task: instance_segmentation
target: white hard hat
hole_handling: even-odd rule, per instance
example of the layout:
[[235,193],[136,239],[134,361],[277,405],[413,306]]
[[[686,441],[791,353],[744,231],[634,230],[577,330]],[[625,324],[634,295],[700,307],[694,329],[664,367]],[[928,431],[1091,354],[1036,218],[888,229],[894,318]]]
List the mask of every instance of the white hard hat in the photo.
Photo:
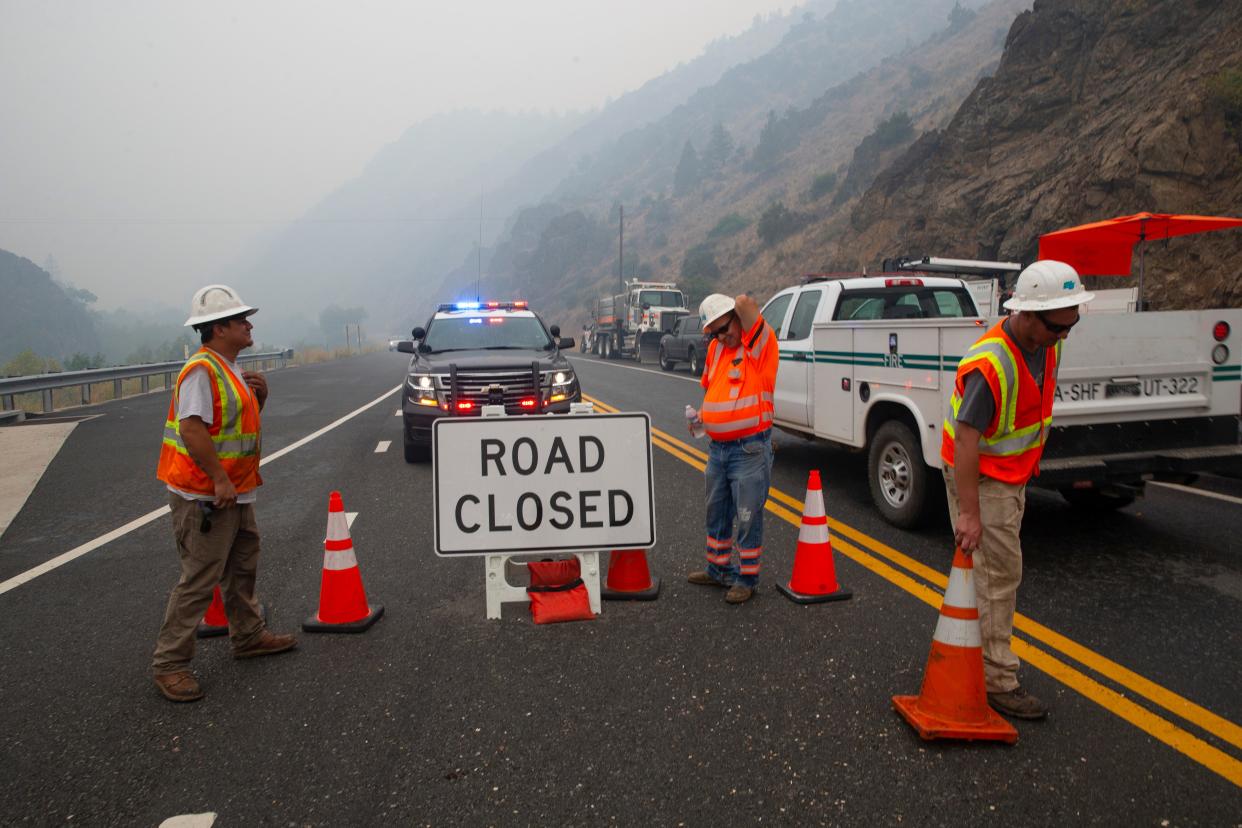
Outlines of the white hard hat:
[[1004,308],[1015,311],[1044,311],[1081,305],[1092,300],[1095,295],[1085,290],[1075,269],[1067,263],[1053,260],[1040,260],[1023,269],[1017,278],[1012,298],[1004,303]]
[[241,315],[250,316],[259,310],[245,304],[236,291],[226,285],[214,284],[202,288],[195,293],[191,303],[190,317],[184,324],[188,326],[195,326],[221,319]]
[[709,295],[702,300],[699,307],[699,314],[702,331],[706,332],[710,325],[735,309],[735,299],[723,294],[715,293]]

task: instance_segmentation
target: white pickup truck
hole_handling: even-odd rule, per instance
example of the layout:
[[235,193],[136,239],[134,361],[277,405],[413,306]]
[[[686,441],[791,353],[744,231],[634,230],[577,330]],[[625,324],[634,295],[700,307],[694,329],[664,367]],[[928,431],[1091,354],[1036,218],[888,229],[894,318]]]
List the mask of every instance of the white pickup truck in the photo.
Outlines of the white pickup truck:
[[[869,483],[873,501],[886,520],[903,528],[919,524],[941,505],[941,433],[960,357],[997,320],[980,315],[975,297],[981,291],[961,279],[903,273],[893,276],[812,279],[776,293],[761,312],[778,334],[780,362],[775,395],[775,424],[786,431],[867,451]],[[1239,428],[1242,417],[1242,331],[1241,309],[1155,312],[1093,312],[1087,304],[1082,321],[1063,346],[1052,432],[1034,485],[1059,490],[1074,506],[1111,509],[1131,503],[1149,479],[1186,482],[1202,471],[1242,472]]]

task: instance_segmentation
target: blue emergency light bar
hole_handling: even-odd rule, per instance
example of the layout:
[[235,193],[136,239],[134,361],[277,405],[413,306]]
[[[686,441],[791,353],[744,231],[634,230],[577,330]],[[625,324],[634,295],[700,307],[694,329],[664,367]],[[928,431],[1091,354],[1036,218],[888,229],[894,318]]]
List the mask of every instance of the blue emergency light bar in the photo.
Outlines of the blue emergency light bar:
[[438,306],[438,311],[442,312],[451,311],[494,310],[524,310],[528,308],[528,302],[524,300],[514,300],[512,301],[498,301],[476,302],[465,301],[452,303],[443,303]]

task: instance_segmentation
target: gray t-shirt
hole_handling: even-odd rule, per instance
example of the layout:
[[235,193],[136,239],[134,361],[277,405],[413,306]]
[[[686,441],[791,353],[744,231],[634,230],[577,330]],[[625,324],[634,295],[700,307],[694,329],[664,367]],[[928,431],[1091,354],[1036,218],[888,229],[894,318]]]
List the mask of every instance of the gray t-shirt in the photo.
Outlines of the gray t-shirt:
[[[965,377],[962,403],[957,416],[957,422],[967,424],[982,432],[988,428],[995,413],[996,402],[984,376],[980,371],[973,370]],[[1042,389],[1046,360],[1047,347],[1041,347],[1032,352],[1028,352],[1019,345],[1018,350],[1021,354],[1038,387]],[[1004,332],[1016,343],[1010,328],[1010,321],[1007,317],[1002,324]]]

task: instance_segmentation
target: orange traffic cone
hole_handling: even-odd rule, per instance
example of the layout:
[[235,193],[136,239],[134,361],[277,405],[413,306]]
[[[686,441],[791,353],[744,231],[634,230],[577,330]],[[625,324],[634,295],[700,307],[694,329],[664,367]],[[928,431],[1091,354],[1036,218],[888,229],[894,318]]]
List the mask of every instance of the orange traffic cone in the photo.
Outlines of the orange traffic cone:
[[988,706],[985,689],[979,617],[973,578],[973,561],[957,549],[948,585],[943,600],[927,664],[920,696],[894,696],[892,700],[896,709],[925,740],[941,738],[976,740],[997,740],[1012,744],[1018,740],[1017,730]]
[[340,493],[333,490],[330,497],[319,607],[318,612],[304,621],[301,627],[308,632],[339,632],[356,633],[365,631],[384,613],[383,605],[368,605],[356,558]]
[[223,635],[228,632],[228,623],[223,604],[221,591],[219,585],[215,585],[212,602],[196,629],[196,637],[203,638]]
[[[214,589],[212,602],[196,629],[196,637],[201,638],[220,636],[228,633],[228,622],[222,599],[222,594],[218,584]],[[260,614],[266,621],[266,609],[261,603],[258,608]]]
[[651,577],[644,549],[635,550],[616,550],[611,552],[605,586],[601,590],[601,598],[609,600],[653,600],[657,598],[660,588],[660,579]]
[[818,470],[810,470],[792,576],[788,585],[777,583],[777,589],[789,599],[800,604],[816,603],[849,599],[853,591],[840,586],[837,581],[822,491],[822,486]]

